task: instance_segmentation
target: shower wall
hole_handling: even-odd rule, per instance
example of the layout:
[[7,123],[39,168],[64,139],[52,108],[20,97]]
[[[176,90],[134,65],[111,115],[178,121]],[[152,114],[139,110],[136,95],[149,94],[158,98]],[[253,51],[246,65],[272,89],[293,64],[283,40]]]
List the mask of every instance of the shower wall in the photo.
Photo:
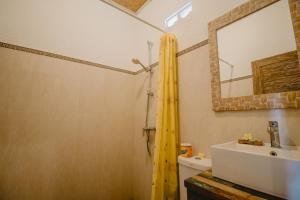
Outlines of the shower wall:
[[5,200],[60,199],[132,199],[133,150],[132,139],[134,135],[134,99],[135,92],[133,75],[88,66],[33,54],[8,49],[0,48],[0,165],[0,198]]
[[[151,158],[148,154],[146,146],[147,137],[143,133],[143,129],[145,125],[148,83],[149,81],[149,73],[144,73],[144,72],[135,76],[135,98],[134,121],[134,131],[133,144],[134,148],[133,171],[134,171],[133,176],[133,189],[134,200],[145,200],[150,199],[151,190],[152,172],[153,148],[155,137],[154,133],[150,136],[150,147],[152,155]],[[150,99],[149,110],[149,114],[148,121],[150,127],[155,127],[156,121],[156,105],[158,78],[158,67],[153,68],[152,85],[152,91],[155,95]]]

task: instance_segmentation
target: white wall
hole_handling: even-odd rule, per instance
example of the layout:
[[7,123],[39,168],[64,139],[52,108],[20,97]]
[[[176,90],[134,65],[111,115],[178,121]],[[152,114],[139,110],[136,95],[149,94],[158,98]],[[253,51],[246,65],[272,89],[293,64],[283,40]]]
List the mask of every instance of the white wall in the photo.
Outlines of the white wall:
[[164,22],[165,18],[172,14],[180,8],[186,3],[190,0],[152,0],[139,14],[138,16],[145,20],[146,20],[166,30],[166,31],[174,33],[177,37],[179,42],[179,50],[181,50],[191,46],[199,42],[208,38],[208,32],[207,23],[220,16],[236,6],[242,3],[246,2],[246,0],[192,0],[193,6],[193,10],[189,16],[180,21],[176,24],[170,29],[165,29]]
[[140,68],[131,64],[131,58],[136,57],[147,63],[148,57],[147,40],[152,40],[155,44],[153,50],[154,60],[157,60],[160,32],[121,12],[109,6],[98,0],[53,0],[49,1],[33,0],[0,0],[0,41],[51,52],[108,65],[120,68],[136,71]]
[[252,78],[248,78],[242,80],[230,82],[225,83],[221,83],[221,97],[223,98],[236,97],[245,96],[249,96],[254,94],[253,89],[253,80]]

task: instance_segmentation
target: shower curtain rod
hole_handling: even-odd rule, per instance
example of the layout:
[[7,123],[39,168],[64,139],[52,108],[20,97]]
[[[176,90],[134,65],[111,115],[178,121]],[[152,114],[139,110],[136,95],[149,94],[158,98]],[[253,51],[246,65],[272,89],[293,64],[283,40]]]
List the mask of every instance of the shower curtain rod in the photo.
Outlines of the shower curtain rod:
[[163,33],[165,33],[167,32],[162,29],[144,20],[129,12],[121,8],[113,3],[108,1],[109,0],[99,0],[102,2],[122,12],[136,19],[137,20],[138,20],[147,25]]

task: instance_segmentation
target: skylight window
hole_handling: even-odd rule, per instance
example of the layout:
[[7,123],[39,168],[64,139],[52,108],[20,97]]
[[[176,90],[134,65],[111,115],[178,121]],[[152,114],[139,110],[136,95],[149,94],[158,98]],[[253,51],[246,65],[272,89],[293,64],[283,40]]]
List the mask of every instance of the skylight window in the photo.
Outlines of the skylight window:
[[179,20],[184,18],[189,15],[192,10],[192,2],[190,2],[186,4],[181,8],[173,14],[170,16],[166,18],[165,22],[165,26],[170,27],[171,27]]

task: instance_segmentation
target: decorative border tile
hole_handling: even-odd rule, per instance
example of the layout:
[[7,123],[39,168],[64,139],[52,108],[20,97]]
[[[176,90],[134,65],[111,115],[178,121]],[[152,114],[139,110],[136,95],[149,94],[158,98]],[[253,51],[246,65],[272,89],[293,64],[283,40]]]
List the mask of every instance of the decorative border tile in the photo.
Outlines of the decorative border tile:
[[0,47],[10,49],[31,53],[44,56],[50,57],[67,61],[83,64],[100,68],[102,68],[115,71],[133,75],[137,74],[136,73],[128,70],[125,70],[118,68],[105,65],[84,60],[79,59],[66,56],[58,54],[48,52],[34,49],[20,46],[6,43],[2,42],[0,42]]
[[[101,64],[88,61],[70,57],[58,54],[48,52],[34,49],[20,46],[6,43],[2,42],[0,42],[0,47],[15,50],[31,53],[35,54],[54,58],[72,62],[83,64],[100,68],[111,70],[128,74],[132,75],[136,75],[145,71],[144,69],[139,70],[135,72],[133,71],[125,70],[118,68]],[[192,46],[177,53],[176,56],[179,57],[197,49],[208,44],[208,40],[204,40]],[[151,67],[155,67],[159,65],[159,64],[160,63],[156,62],[151,65]]]
[[[210,56],[211,78],[212,102],[214,112],[215,111],[230,111],[253,110],[264,109],[287,108],[300,108],[300,91],[296,91],[280,93],[257,95],[240,97],[226,98],[221,98],[221,92],[219,62],[218,50],[217,35],[217,30],[232,23],[249,15],[270,5],[279,1],[280,0],[251,0],[235,8],[229,12],[218,18],[209,23],[208,30],[209,28],[209,38],[210,48],[209,52]],[[296,41],[297,44],[298,56],[300,51],[300,0],[289,0],[290,9],[294,28]]]
[[[152,68],[157,67],[159,64],[159,62],[156,62],[152,64],[151,63],[150,68]],[[141,69],[137,71],[136,70],[135,75],[137,75],[145,71],[144,69]]]
[[190,52],[195,50],[199,48],[208,44],[208,39],[203,41],[202,41],[194,45],[183,50],[178,52],[176,55],[178,57],[179,57]]
[[[206,40],[204,40],[194,45],[183,50],[176,53],[176,57],[179,57],[186,54],[191,52],[197,49],[206,45],[208,45],[208,39]],[[153,69],[153,67],[157,67],[159,64],[159,62],[155,62],[157,63],[153,63],[151,66]],[[142,69],[136,72],[136,74],[137,74],[141,73],[145,71],[146,70]]]

